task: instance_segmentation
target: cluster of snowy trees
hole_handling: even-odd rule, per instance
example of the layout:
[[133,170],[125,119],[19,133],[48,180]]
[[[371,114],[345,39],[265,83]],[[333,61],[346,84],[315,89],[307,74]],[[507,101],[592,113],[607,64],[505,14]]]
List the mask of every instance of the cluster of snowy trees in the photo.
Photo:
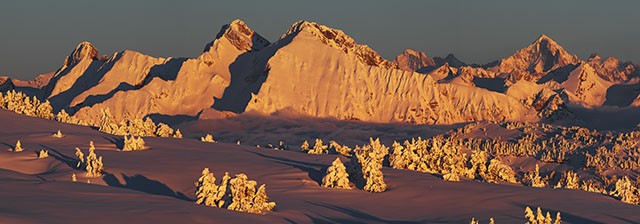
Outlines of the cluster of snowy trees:
[[131,136],[131,137],[124,136],[124,142],[122,150],[125,151],[131,151],[144,150],[145,148],[145,143],[142,137]]
[[47,101],[42,102],[38,99],[35,96],[31,98],[25,94],[21,92],[16,92],[15,90],[11,90],[4,94],[0,93],[0,108],[1,108],[13,111],[17,113],[22,114],[33,117],[37,117],[47,119],[54,119],[55,117],[53,114],[53,109],[49,102]]
[[49,156],[48,150],[41,149],[41,150],[37,152],[37,158],[48,158]]
[[91,177],[98,177],[102,175],[103,169],[103,165],[102,156],[98,156],[95,152],[95,147],[93,141],[90,141],[89,146],[89,151],[87,156],[85,157],[83,153],[80,148],[75,148],[76,151],[75,154],[78,159],[77,168],[81,169],[86,170],[86,176]]
[[456,145],[452,141],[441,136],[436,137],[424,140],[420,138],[406,141],[402,144],[395,142],[392,147],[393,151],[389,158],[390,164],[392,168],[413,170],[423,172],[443,174],[444,179],[450,181],[459,181],[460,177],[466,177],[472,179],[478,179],[493,183],[497,183],[499,181],[516,182],[515,173],[508,165],[502,163],[498,157],[489,160],[489,156],[486,151],[476,150],[472,150],[471,157],[467,163],[467,155],[461,151],[460,146]]
[[204,168],[201,176],[196,183],[196,203],[214,207],[225,208],[231,210],[259,214],[263,214],[269,211],[272,211],[276,204],[275,202],[270,202],[266,192],[266,188],[263,183],[256,191],[257,182],[249,179],[244,173],[238,174],[232,179],[226,171],[219,185],[216,183],[216,179],[213,173],[208,168]]
[[137,118],[135,119],[125,119],[119,122],[115,122],[108,108],[103,110],[101,116],[100,121],[98,125],[99,131],[111,134],[123,136],[157,137],[165,137],[182,138],[182,133],[178,130],[174,131],[171,127],[163,123],[154,123],[150,118],[142,119]]
[[351,157],[351,161],[348,163],[349,169],[345,166],[339,158],[336,158],[328,168],[325,176],[322,180],[322,187],[340,189],[352,189],[350,182],[352,181],[360,188],[369,192],[383,192],[386,190],[387,186],[384,180],[384,175],[382,172],[383,162],[388,153],[389,149],[385,146],[377,139],[370,138],[370,142],[362,147],[356,146]]
[[[553,218],[552,217],[550,212],[546,212],[546,216],[543,212],[540,207],[537,207],[537,209],[535,213],[534,213],[532,209],[527,206],[525,209],[524,215],[527,220],[526,224],[560,224],[562,223],[560,211],[556,213],[555,219]],[[470,224],[480,224],[480,222],[474,218],[472,218],[470,222]],[[494,224],[495,222],[492,216],[489,220],[489,224]]]
[[214,143],[216,142],[213,136],[214,135],[209,134],[205,135],[207,136],[201,137],[201,141],[203,142],[207,142]]
[[529,221],[525,224],[559,224],[563,221],[561,221],[561,216],[560,212],[557,212],[556,215],[555,219],[552,218],[550,213],[548,212],[547,211],[545,216],[540,208],[541,207],[537,207],[537,210],[535,214],[534,213],[528,206],[525,209],[525,218]]

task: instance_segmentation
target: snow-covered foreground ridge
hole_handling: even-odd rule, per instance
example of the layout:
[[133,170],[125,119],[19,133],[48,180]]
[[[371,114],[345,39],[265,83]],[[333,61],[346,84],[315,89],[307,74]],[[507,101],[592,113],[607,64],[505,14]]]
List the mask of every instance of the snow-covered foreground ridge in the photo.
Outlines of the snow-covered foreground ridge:
[[[191,138],[145,138],[146,149],[142,151],[126,151],[118,147],[121,138],[89,128],[19,115],[5,110],[0,112],[0,141],[6,148],[0,151],[0,177],[4,189],[0,194],[1,200],[13,202],[0,204],[0,221],[9,223],[66,222],[91,218],[105,222],[175,222],[190,220],[196,223],[232,221],[241,222],[296,223],[322,222],[341,223],[378,223],[401,222],[424,223],[466,223],[474,217],[485,222],[492,216],[498,223],[524,223],[530,215],[523,212],[526,207],[541,207],[552,214],[561,213],[563,223],[614,223],[623,220],[638,220],[638,206],[619,202],[632,199],[626,203],[638,203],[637,182],[626,177],[615,180],[610,172],[621,172],[609,166],[623,166],[623,173],[638,167],[627,167],[629,161],[615,159],[613,164],[602,163],[610,160],[590,159],[592,168],[572,171],[578,150],[572,147],[605,144],[628,145],[638,138],[638,133],[614,135],[602,139],[599,132],[518,123],[469,125],[449,134],[446,140],[440,137],[423,140],[417,139],[387,148],[376,140],[359,148],[341,150],[340,155],[330,149],[325,152],[318,141],[313,147],[315,155],[302,153],[289,145],[290,150],[276,150],[243,145],[204,142]],[[258,182],[261,188],[244,191],[274,211],[253,215],[228,210],[253,212],[251,203],[236,203],[235,194],[212,198],[216,206],[205,202],[222,187],[249,186],[257,187]],[[537,150],[553,151],[555,146],[550,149],[540,149],[543,140],[531,136],[542,131],[564,133],[552,141],[572,148],[557,147],[559,151],[548,157],[543,154],[537,162]],[[498,128],[490,133],[501,133],[505,136],[520,135],[517,145],[473,138],[481,132]],[[370,186],[366,174],[371,168],[378,172]],[[391,150],[388,163],[377,160],[382,158],[381,150]],[[209,179],[213,176],[203,170],[206,166],[223,180]],[[362,173],[353,172],[354,162],[362,165]],[[354,175],[363,175],[367,182],[358,184]],[[605,158],[612,152],[606,150],[593,155]],[[212,188],[201,188],[205,183],[222,183]],[[49,153],[47,157],[33,154],[43,149]],[[604,178],[605,192],[601,192],[603,184],[597,175]],[[52,136],[57,130],[64,134],[58,137]],[[335,161],[344,160],[347,168]],[[469,161],[463,153],[472,153]],[[384,188],[375,188],[383,180]],[[592,172],[602,169],[608,173]],[[197,203],[225,209],[211,208]]]
[[108,107],[116,121],[128,118],[163,117],[217,118],[250,111],[268,114],[284,111],[288,113],[314,117],[377,122],[404,122],[424,124],[448,124],[475,121],[516,121],[561,120],[572,117],[570,106],[591,109],[609,106],[624,108],[640,104],[637,88],[640,70],[638,65],[613,58],[602,59],[596,54],[584,61],[569,53],[548,36],[542,35],[531,44],[508,57],[485,65],[468,65],[451,55],[444,58],[429,58],[425,53],[407,49],[392,62],[384,59],[368,46],[359,44],[342,31],[307,21],[298,21],[275,42],[271,43],[250,28],[242,20],[235,20],[222,28],[199,56],[192,58],[158,58],[128,50],[101,57],[97,48],[88,42],[81,42],[64,61],[63,65],[53,74],[41,77],[37,81],[12,84],[10,80],[0,81],[1,90],[31,86],[42,89],[36,94],[42,99],[48,99],[56,112],[64,109],[70,114],[89,123],[97,122],[102,111]]

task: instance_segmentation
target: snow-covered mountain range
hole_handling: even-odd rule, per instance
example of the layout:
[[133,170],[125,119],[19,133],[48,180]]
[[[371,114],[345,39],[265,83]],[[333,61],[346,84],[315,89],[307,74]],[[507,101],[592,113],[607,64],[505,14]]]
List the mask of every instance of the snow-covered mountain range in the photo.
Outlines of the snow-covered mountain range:
[[452,56],[430,58],[425,52],[408,49],[391,61],[386,60],[368,46],[359,44],[344,32],[312,22],[302,21],[296,22],[277,40],[271,43],[251,29],[242,20],[235,20],[221,29],[200,55],[192,58],[159,58],[128,50],[101,57],[98,48],[88,42],[79,43],[56,72],[42,75],[31,81],[0,79],[0,91],[17,88],[41,89],[36,93],[41,99],[48,99],[56,111],[63,109],[81,119],[97,121],[102,110],[108,108],[116,119],[155,116],[206,118],[229,116],[249,111],[267,114],[283,112],[305,116],[374,122],[404,122],[426,124],[447,124],[478,121],[553,121],[571,118],[575,107],[590,110],[606,107],[627,108],[640,106],[640,66],[611,57],[604,59],[595,53],[585,61],[568,52],[548,36],[542,35],[528,46],[503,59],[483,65],[469,65]]

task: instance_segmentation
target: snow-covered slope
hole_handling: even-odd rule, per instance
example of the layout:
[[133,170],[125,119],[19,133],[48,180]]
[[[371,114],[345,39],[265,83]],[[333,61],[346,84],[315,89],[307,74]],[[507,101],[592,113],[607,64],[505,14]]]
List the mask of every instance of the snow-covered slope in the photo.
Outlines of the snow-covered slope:
[[[417,123],[452,123],[479,120],[514,120],[527,119],[529,110],[517,101],[503,94],[491,92],[483,89],[447,84],[437,84],[430,76],[368,63],[356,51],[365,48],[355,44],[352,50],[335,47],[317,34],[331,29],[314,23],[303,22],[294,24],[293,29],[297,32],[288,32],[284,38],[292,38],[291,42],[278,50],[268,63],[270,67],[269,76],[258,93],[248,105],[247,110],[253,110],[265,113],[271,113],[281,110],[288,110],[316,117],[335,117],[339,119],[351,119],[380,122],[399,121]],[[343,33],[340,31],[331,31],[331,33]],[[337,39],[347,39],[338,35]]]
[[527,72],[531,74],[543,73],[566,65],[579,63],[578,57],[570,54],[556,42],[547,36],[543,34],[529,46],[518,51],[509,57],[502,59],[494,69],[496,72],[505,73],[511,73],[521,71]]

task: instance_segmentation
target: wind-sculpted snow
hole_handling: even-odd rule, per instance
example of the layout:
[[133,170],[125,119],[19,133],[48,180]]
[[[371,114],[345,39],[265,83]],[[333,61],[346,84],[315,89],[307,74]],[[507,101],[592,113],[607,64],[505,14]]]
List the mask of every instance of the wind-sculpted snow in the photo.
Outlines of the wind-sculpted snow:
[[429,76],[400,70],[368,65],[359,60],[357,54],[347,53],[327,45],[312,32],[303,30],[295,34],[290,44],[278,50],[269,61],[270,69],[269,76],[258,93],[248,105],[247,110],[254,110],[266,113],[271,113],[281,110],[290,110],[315,117],[335,117],[339,119],[383,122],[398,121],[416,123],[453,123],[477,120],[518,120],[531,118],[528,109],[517,101],[503,94],[488,91],[483,89],[447,84],[438,84]]

